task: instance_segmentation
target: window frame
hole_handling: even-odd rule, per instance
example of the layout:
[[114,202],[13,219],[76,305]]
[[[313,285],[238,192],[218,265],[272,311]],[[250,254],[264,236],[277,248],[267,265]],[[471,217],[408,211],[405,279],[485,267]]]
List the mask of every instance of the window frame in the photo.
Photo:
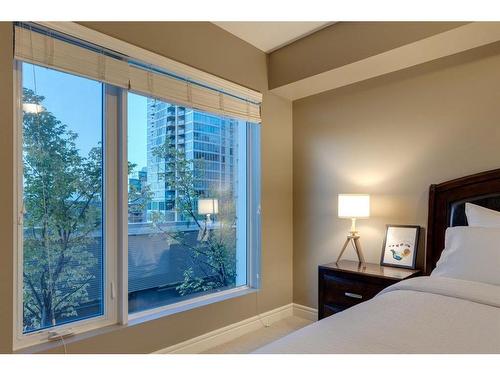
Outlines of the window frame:
[[[69,330],[76,336],[84,332],[106,330],[113,326],[129,326],[232,298],[259,291],[261,286],[260,272],[261,268],[261,221],[260,196],[261,192],[260,145],[260,125],[246,121],[246,269],[247,273],[245,285],[221,291],[216,291],[182,301],[134,313],[128,313],[128,164],[127,141],[127,94],[129,90],[103,83],[103,158],[104,222],[103,231],[105,251],[104,294],[104,315],[72,322],[26,334],[22,333],[23,305],[23,233],[22,226],[23,190],[22,123],[23,119],[22,104],[22,62],[14,60],[13,72],[14,80],[13,165],[15,178],[13,187],[14,201],[13,222],[14,245],[13,320],[13,350],[19,350],[49,342],[48,332]],[[151,63],[181,72],[211,82],[216,86],[252,92],[238,85],[186,66],[166,58],[70,22],[60,23],[40,22],[38,23],[89,42],[123,51],[130,56],[145,56]],[[63,343],[52,343],[58,345]]]
[[[185,311],[210,304],[260,291],[260,274],[261,240],[260,227],[261,223],[260,188],[260,125],[248,122],[244,122],[246,127],[243,131],[245,133],[246,165],[246,267],[246,284],[221,291],[215,291],[188,299],[132,313],[128,313],[128,275],[122,279],[121,292],[125,297],[121,304],[122,323],[132,325]],[[119,209],[121,213],[120,244],[123,255],[122,265],[126,268],[124,275],[128,272],[128,220],[127,216],[128,208],[128,164],[127,139],[128,129],[126,100],[128,91],[137,95],[148,96],[146,94],[132,90],[123,90],[123,107],[121,123],[118,128],[121,152],[118,156],[121,173],[119,199],[121,203]]]
[[104,313],[101,315],[42,329],[28,333],[23,333],[23,208],[24,204],[23,189],[23,114],[22,110],[23,72],[21,61],[14,61],[14,159],[14,218],[14,246],[15,254],[14,258],[13,309],[14,332],[13,337],[13,349],[17,350],[48,341],[49,332],[61,332],[70,330],[73,334],[77,334],[115,324],[117,320],[117,250],[116,214],[117,210],[116,194],[117,188],[116,168],[117,160],[117,139],[113,134],[117,134],[118,120],[117,116],[118,94],[113,86],[103,83],[102,106],[103,131],[102,135],[103,153],[103,206],[104,210],[103,219],[104,256],[103,261],[103,307]]

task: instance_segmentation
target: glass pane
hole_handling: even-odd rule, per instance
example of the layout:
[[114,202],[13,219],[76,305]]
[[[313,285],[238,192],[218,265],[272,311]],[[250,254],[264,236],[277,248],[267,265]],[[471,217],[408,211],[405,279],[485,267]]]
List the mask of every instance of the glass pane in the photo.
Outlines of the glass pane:
[[103,88],[101,83],[41,67],[23,63],[23,189],[24,211],[23,236],[23,332],[30,332],[103,314],[103,208],[102,201],[103,183],[102,170]]
[[190,298],[247,284],[246,219],[246,122],[203,112],[134,94],[128,93],[128,116],[129,210],[128,215],[129,309],[131,313],[169,304]]

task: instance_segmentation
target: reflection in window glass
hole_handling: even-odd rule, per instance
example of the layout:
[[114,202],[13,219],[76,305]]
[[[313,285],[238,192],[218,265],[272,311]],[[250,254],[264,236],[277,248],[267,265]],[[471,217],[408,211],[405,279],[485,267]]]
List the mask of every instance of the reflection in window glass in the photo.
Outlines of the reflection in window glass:
[[129,312],[136,312],[169,304],[211,292],[224,290],[246,284],[246,122],[199,111],[135,94],[128,93],[128,156],[129,174],[128,189],[129,199],[128,210]]
[[23,201],[24,209],[23,232],[23,332],[30,332],[103,314],[103,217],[102,195],[103,189],[102,166],[102,84],[97,82],[29,64],[23,62],[23,119],[22,123],[23,149]]

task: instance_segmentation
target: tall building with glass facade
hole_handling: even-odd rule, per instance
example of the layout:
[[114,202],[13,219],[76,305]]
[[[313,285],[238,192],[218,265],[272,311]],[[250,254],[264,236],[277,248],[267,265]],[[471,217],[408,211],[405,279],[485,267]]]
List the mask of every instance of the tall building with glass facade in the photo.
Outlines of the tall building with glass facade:
[[168,186],[165,176],[174,172],[164,158],[155,155],[155,149],[165,144],[174,147],[179,151],[185,153],[187,160],[196,160],[194,174],[195,178],[194,187],[202,197],[209,197],[214,194],[234,191],[234,185],[236,169],[237,126],[238,120],[231,119],[216,115],[148,98],[147,107],[147,181],[151,191],[151,199],[148,205],[148,216],[154,211],[164,213],[166,222],[181,222],[185,220],[175,209],[175,203],[178,192]]

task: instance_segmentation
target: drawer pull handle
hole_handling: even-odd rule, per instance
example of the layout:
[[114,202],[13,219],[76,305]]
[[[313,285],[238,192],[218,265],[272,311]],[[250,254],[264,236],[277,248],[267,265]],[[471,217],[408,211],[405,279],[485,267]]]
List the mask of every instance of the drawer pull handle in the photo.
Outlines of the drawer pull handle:
[[363,298],[363,296],[359,294],[347,292],[344,292],[345,296],[352,298],[361,299]]

